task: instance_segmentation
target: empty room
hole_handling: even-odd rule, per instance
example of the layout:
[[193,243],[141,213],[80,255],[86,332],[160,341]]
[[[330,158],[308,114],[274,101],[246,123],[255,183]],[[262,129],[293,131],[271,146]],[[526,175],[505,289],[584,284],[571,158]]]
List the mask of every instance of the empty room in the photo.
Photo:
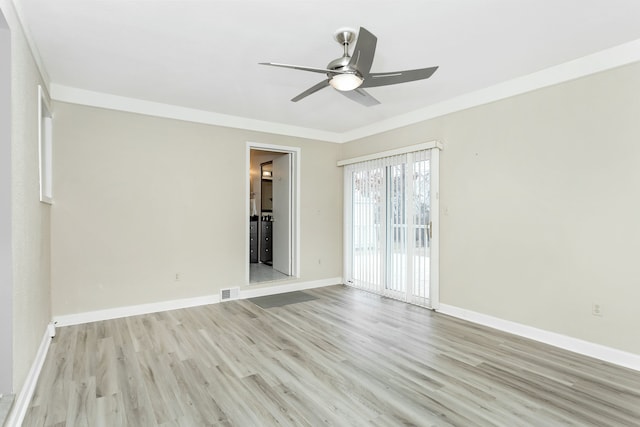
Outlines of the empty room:
[[640,426],[640,262],[640,119],[640,3],[630,0],[490,1],[273,1],[0,0],[0,426],[21,426]]

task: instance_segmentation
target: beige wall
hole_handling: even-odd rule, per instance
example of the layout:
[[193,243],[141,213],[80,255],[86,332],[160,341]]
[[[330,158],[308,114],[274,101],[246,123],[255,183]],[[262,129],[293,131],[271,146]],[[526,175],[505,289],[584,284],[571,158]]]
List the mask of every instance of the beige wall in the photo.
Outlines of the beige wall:
[[[346,158],[435,139],[442,141],[445,147],[441,155],[441,298],[444,303],[639,354],[640,294],[640,192],[637,187],[640,180],[640,64],[635,64],[428,121],[343,145],[341,158]],[[605,309],[602,317],[592,316],[592,303],[601,303]]]
[[11,191],[11,85],[11,42],[10,31],[3,14],[0,10],[0,393],[11,393],[13,389],[13,312],[12,308],[13,300],[12,250],[11,229],[12,223],[11,212],[12,208]]
[[[52,303],[54,316],[118,307],[216,294],[220,288],[245,285],[248,217],[246,186],[249,168],[246,162],[246,141],[301,147],[301,281],[327,279],[342,276],[342,224],[341,171],[336,165],[340,146],[327,143],[159,118],[63,103],[54,103],[54,189],[56,202],[52,211]],[[181,273],[181,281],[175,282],[175,273]]]
[[0,7],[8,22],[11,33],[12,60],[11,65],[11,103],[11,195],[13,287],[13,387],[15,392],[20,392],[51,317],[50,304],[50,243],[49,206],[39,202],[38,139],[38,85],[42,81],[12,7],[8,1],[0,1]]

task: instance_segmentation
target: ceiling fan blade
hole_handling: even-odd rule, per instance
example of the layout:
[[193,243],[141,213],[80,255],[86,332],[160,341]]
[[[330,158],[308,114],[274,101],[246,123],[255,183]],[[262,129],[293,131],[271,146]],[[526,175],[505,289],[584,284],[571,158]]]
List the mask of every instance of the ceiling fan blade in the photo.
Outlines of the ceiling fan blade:
[[380,102],[364,90],[359,88],[349,91],[337,91],[339,92],[348,98],[361,104],[368,107],[380,104]]
[[295,97],[291,99],[292,102],[296,102],[322,89],[328,86],[329,86],[329,79],[327,79],[315,85],[301,93]]
[[372,73],[366,76],[364,81],[361,87],[365,88],[368,87],[374,87],[397,84],[429,78],[438,68],[438,66],[428,68],[385,73]]
[[364,76],[367,76],[372,66],[376,48],[377,41],[377,37],[363,27],[360,28],[356,42],[349,65],[356,67]]
[[270,63],[259,63],[259,65],[266,65],[270,66],[286,68],[299,70],[320,73],[324,74],[329,73],[337,73],[334,71],[322,68],[311,67],[294,65],[278,63],[274,63],[268,62]]

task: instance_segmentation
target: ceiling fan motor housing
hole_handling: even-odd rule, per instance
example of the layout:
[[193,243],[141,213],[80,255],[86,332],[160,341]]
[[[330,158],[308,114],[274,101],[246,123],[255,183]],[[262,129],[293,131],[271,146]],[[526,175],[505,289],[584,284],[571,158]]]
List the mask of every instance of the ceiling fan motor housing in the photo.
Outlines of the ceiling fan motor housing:
[[354,72],[359,71],[355,67],[349,66],[349,64],[351,57],[347,55],[336,59],[332,61],[328,64],[326,68],[330,70],[343,71],[352,71]]
[[[345,72],[349,72],[357,75],[362,78],[362,76],[358,69],[354,66],[350,65],[351,57],[349,54],[349,47],[351,43],[355,42],[356,38],[356,31],[350,28],[339,28],[334,34],[334,38],[338,43],[342,45],[344,49],[344,53],[342,57],[335,59],[328,64],[326,68],[330,70]],[[331,78],[332,74],[327,75]]]

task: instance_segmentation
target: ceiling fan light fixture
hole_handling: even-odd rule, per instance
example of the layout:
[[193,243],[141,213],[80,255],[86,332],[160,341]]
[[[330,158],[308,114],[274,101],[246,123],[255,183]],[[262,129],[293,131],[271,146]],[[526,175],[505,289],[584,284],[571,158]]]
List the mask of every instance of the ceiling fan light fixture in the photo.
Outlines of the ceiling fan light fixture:
[[337,74],[333,76],[329,82],[331,86],[337,90],[342,91],[349,91],[357,88],[362,85],[364,79],[354,73],[346,73],[344,74]]

